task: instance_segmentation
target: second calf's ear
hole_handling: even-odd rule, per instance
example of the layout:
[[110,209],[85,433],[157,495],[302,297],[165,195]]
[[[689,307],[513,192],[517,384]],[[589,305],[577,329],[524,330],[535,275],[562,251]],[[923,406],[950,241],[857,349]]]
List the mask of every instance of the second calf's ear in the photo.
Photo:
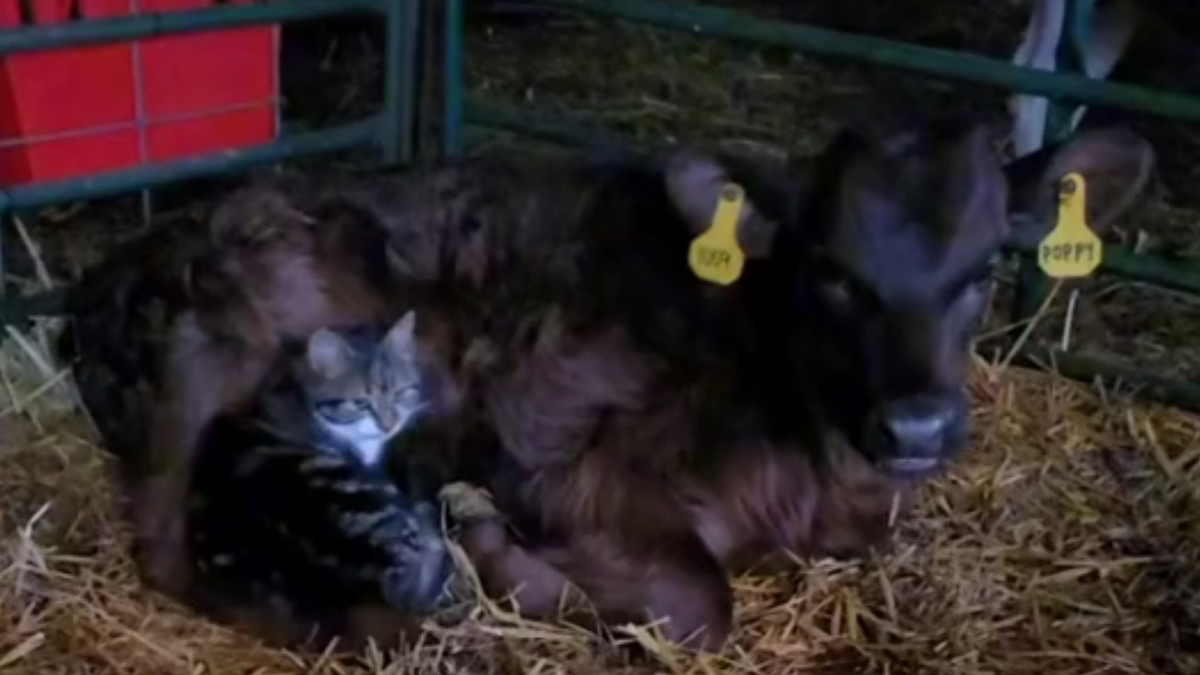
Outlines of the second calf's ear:
[[1089,225],[1097,235],[1103,235],[1120,216],[1124,214],[1146,187],[1155,165],[1155,154],[1151,145],[1135,132],[1122,128],[1103,128],[1084,131],[1067,142],[1035,152],[1010,164],[1006,169],[1010,185],[1010,218],[1013,226],[1012,237],[1014,241],[1027,247],[1036,246],[1054,227],[1057,216],[1059,182],[1070,173],[1079,173],[1086,183],[1087,196],[1086,209]]

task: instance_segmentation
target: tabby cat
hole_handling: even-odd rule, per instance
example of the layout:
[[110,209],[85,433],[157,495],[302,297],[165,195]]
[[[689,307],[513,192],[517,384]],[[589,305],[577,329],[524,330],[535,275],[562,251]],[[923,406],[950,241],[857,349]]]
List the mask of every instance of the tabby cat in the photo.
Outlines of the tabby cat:
[[[244,623],[251,614],[264,636],[288,643],[312,635],[322,639],[365,632],[380,640],[377,630],[395,632],[399,624],[443,606],[452,598],[453,567],[433,502],[412,500],[383,469],[384,447],[416,421],[426,402],[416,357],[415,314],[408,311],[382,338],[368,329],[321,329],[278,372],[251,415],[218,419],[206,436],[195,475],[189,507],[189,555],[196,573],[193,602],[224,619]],[[354,624],[365,608],[375,617],[381,607],[394,617],[377,628]]]
[[416,350],[415,312],[410,309],[378,343],[362,331],[320,329],[308,340],[306,357],[297,364],[295,375],[315,421],[328,442],[353,452],[369,467],[379,467],[384,457],[384,449],[392,438],[412,424],[428,405],[428,399],[422,388]]

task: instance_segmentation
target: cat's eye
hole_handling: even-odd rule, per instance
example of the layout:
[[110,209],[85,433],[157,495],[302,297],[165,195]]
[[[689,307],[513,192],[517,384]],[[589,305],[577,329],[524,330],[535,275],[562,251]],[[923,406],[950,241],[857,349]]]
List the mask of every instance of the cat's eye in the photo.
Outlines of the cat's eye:
[[369,413],[369,402],[364,399],[333,399],[316,402],[314,408],[319,415],[330,422],[336,424],[349,424],[357,422]]
[[819,280],[818,285],[820,297],[824,305],[836,313],[843,314],[852,312],[871,313],[879,311],[882,306],[882,301],[874,291],[856,278],[844,273],[833,273]]
[[827,304],[837,309],[848,309],[853,305],[854,299],[853,291],[848,281],[841,279],[834,279],[821,282],[819,287],[822,297]]

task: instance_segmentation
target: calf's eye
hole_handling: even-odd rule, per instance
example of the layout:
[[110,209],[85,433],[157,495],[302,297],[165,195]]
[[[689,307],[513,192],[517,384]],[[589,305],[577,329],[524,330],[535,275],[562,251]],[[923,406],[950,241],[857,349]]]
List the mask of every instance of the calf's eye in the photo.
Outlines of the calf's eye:
[[819,287],[822,299],[828,304],[838,309],[848,309],[853,303],[853,293],[848,282],[844,280],[832,280],[822,282]]
[[368,413],[369,404],[366,400],[350,398],[346,399],[337,399],[321,401],[315,404],[316,411],[323,417],[336,424],[350,424],[360,419]]

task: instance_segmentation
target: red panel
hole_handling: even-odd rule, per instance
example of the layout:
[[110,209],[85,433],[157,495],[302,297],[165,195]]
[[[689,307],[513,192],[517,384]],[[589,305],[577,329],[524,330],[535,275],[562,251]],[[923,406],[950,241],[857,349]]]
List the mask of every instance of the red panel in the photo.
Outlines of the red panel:
[[[270,56],[274,42],[274,27],[252,27],[213,33],[157,38],[143,42],[144,86],[146,111],[151,119],[270,100],[275,92],[275,62]],[[143,6],[149,11],[174,11],[207,7],[212,0],[143,0]],[[179,81],[187,81],[188,87],[179,87]]]
[[229,150],[271,141],[275,133],[275,107],[265,105],[256,109],[248,109],[192,119],[156,124],[148,130],[149,152],[151,161],[159,161]]
[[6,29],[19,26],[21,23],[20,0],[0,0],[0,28]]
[[135,119],[133,92],[133,65],[130,46],[125,45],[104,45],[83,48],[13,55],[4,61],[8,84],[1,96],[5,100],[0,118],[0,136],[60,134],[64,132],[131,122]]
[[206,8],[214,4],[212,0],[142,0],[139,4],[140,10],[145,13],[165,13],[173,11],[201,9]]
[[67,21],[70,17],[72,0],[33,0],[32,6],[35,25],[52,25]]
[[0,183],[7,185],[79,177],[116,169],[132,167],[140,163],[136,130],[128,130],[39,142],[28,145],[0,150]]
[[152,118],[268,100],[273,97],[275,89],[275,63],[270,56],[274,42],[272,28],[240,29],[218,33],[161,38],[146,41],[142,48],[146,113]]
[[[0,176],[5,183],[70,177],[130,164],[137,160],[136,134],[130,129],[113,129],[134,122],[132,53],[129,45],[113,44],[14,55],[0,60],[0,135],[5,147],[0,153]],[[62,23],[70,18],[70,0],[36,0],[32,5],[35,23],[42,25]],[[20,25],[18,2],[4,8],[3,19],[8,26]],[[106,0],[111,10],[128,5],[130,0]],[[24,145],[10,145],[18,139],[28,139]],[[103,129],[89,135],[87,129]]]
[[106,18],[129,15],[132,11],[132,0],[79,0],[80,15],[85,19]]
[[[139,161],[133,49],[128,43],[13,55],[0,61],[0,182],[7,184],[65,178],[132,166]],[[149,125],[146,135],[149,160],[164,160],[229,149],[271,140],[276,133],[273,100],[277,93],[275,39],[278,28],[271,26],[149,39],[139,45],[144,109]],[[80,14],[86,19],[126,15],[132,11],[132,0],[79,0]],[[33,7],[37,24],[59,23],[70,18],[71,0],[34,0]],[[209,7],[213,0],[139,0],[140,12],[162,12]],[[0,28],[20,25],[19,0],[0,0]],[[12,146],[13,139],[27,139],[23,145]]]

